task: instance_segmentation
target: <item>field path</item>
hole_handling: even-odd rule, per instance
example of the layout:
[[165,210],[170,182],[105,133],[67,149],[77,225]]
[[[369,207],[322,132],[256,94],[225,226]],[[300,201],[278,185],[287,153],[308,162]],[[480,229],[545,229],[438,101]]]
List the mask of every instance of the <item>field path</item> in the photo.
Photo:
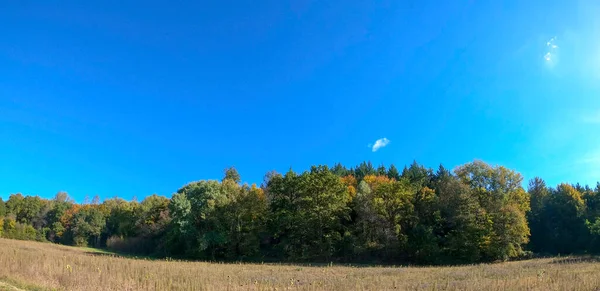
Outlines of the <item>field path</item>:
[[23,289],[21,289],[9,284],[2,281],[0,281],[0,291],[26,291]]

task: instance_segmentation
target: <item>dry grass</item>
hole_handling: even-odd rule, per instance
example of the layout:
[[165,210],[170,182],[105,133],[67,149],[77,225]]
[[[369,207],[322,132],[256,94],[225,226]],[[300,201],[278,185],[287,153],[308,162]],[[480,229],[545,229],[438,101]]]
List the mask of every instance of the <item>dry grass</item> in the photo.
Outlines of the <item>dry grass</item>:
[[0,279],[8,291],[11,283],[25,289],[33,285],[47,289],[70,290],[290,290],[294,289],[305,290],[516,290],[600,290],[600,262],[592,258],[565,258],[543,259],[498,264],[449,267],[344,267],[340,266],[326,267],[315,267],[269,264],[215,264],[211,263],[138,260],[90,254],[89,250],[49,244],[0,239]]

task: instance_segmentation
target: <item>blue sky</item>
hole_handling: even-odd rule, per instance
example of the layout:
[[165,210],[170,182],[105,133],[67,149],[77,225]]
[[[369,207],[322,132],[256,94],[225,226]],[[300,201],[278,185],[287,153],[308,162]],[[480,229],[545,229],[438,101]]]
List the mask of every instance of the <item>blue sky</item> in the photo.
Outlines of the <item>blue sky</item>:
[[[0,197],[19,192],[50,197],[63,189],[80,202],[86,196],[140,198],[153,193],[169,195],[189,181],[221,178],[224,167],[236,165],[244,181],[260,183],[266,171],[306,170],[310,165],[340,162],[352,166],[364,160],[401,166],[415,160],[435,168],[440,162],[449,167],[480,159],[514,168],[528,179],[538,175],[552,185],[563,181],[593,184],[600,179],[600,24],[600,3],[594,1],[369,1],[276,1],[180,1],[176,3],[104,1],[4,1],[0,11]],[[388,141],[375,152],[371,147],[384,137]]]

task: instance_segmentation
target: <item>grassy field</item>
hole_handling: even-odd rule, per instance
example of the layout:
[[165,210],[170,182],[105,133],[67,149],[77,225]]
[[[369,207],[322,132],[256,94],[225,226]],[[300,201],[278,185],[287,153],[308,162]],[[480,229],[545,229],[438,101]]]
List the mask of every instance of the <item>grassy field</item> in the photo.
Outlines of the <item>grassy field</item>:
[[543,259],[496,264],[450,267],[361,267],[333,266],[317,267],[271,264],[219,264],[195,262],[154,261],[115,257],[96,252],[92,249],[84,249],[41,243],[0,239],[0,290],[234,290],[466,290],[600,290],[600,263],[594,258],[571,257]]

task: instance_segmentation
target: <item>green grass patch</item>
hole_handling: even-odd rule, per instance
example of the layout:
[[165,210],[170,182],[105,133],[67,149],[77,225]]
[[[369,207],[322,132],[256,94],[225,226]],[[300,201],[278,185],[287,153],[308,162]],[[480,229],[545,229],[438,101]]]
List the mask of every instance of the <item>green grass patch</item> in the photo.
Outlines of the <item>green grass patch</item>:
[[94,255],[101,255],[108,256],[121,257],[130,259],[151,260],[160,260],[160,258],[153,257],[151,256],[137,255],[119,252],[112,251],[107,249],[100,248],[84,247],[79,247],[78,249],[82,250],[89,254]]

